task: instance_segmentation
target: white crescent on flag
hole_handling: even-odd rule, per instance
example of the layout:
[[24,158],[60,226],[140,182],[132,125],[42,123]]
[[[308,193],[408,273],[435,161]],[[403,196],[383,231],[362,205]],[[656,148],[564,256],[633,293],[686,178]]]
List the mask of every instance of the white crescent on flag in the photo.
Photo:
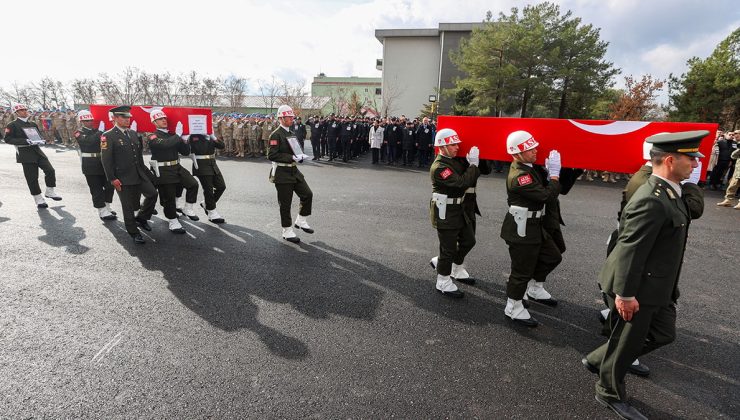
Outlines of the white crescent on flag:
[[641,129],[650,124],[650,122],[634,121],[616,121],[608,124],[598,125],[591,125],[577,122],[569,119],[570,123],[583,130],[591,133],[603,135],[617,135],[630,133]]
[[141,106],[140,108],[150,114],[153,112],[158,111],[162,111],[163,107],[157,107],[155,106],[151,107],[147,107]]

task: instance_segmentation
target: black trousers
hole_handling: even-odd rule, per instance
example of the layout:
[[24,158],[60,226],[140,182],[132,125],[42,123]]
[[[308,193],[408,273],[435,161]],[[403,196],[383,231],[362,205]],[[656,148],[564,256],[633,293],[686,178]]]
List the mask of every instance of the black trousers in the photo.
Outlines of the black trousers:
[[413,158],[414,158],[413,154],[413,150],[407,149],[403,149],[402,152],[403,165],[412,164],[413,162]]
[[169,219],[173,219],[177,217],[176,204],[176,199],[182,195],[182,190],[186,189],[186,203],[194,203],[197,201],[198,189],[198,183],[194,177],[183,169],[179,171],[180,183],[162,184],[158,185],[160,202],[164,210],[165,216]]
[[726,171],[729,166],[730,160],[719,160],[716,164],[712,170],[709,184],[714,186],[718,186],[722,183],[722,179]]
[[330,158],[331,159],[332,159],[336,158],[336,154],[337,154],[336,150],[337,146],[337,142],[336,138],[329,138],[328,143],[328,154]]
[[321,145],[319,140],[318,139],[314,139],[312,138],[311,142],[313,154],[314,158],[318,159],[321,155]]
[[383,143],[381,144],[380,153],[380,158],[382,162],[386,162],[387,150],[387,143]]
[[596,393],[607,399],[624,401],[626,397],[626,392],[624,380],[630,366],[634,360],[646,354],[674,341],[676,336],[676,309],[673,303],[664,306],[648,305],[641,304],[638,312],[634,314],[632,319],[628,322],[621,318],[615,308],[613,297],[607,296],[610,313],[607,322],[610,328],[609,340],[604,344],[587,355],[588,362],[599,369],[599,380],[596,385]]
[[418,163],[419,167],[428,165],[429,154],[429,150],[425,149],[418,149],[419,162]]
[[45,178],[45,185],[48,187],[56,187],[55,171],[48,159],[49,158],[43,157],[34,163],[22,163],[23,171],[27,184],[32,195],[37,195],[42,193],[38,182],[38,172],[39,168],[44,172]]
[[111,183],[107,179],[105,175],[85,175],[86,180],[91,194],[94,207],[98,209],[105,207],[106,203],[111,203],[115,189]]
[[397,149],[396,145],[388,144],[387,149],[387,155],[388,163],[394,163],[397,157]]
[[516,300],[521,300],[525,293],[529,280],[533,279],[538,282],[544,282],[547,275],[555,269],[562,260],[562,255],[554,240],[547,234],[543,232],[543,241],[539,244],[519,244],[507,242],[511,259],[511,272],[507,284],[507,297]]
[[380,149],[378,148],[371,148],[372,158],[372,162],[373,164],[377,164],[379,160],[379,155]]
[[326,156],[327,154],[327,139],[324,137],[323,136],[320,140],[320,157]]
[[[121,203],[125,226],[128,233],[132,235],[138,234],[139,232],[135,218],[146,220],[150,219],[155,206],[158,193],[157,190],[148,178],[142,178],[140,184],[134,185],[122,185],[121,189],[118,193]],[[138,215],[134,216],[134,211],[140,207],[139,199],[142,194],[145,198]]]
[[349,139],[343,139],[341,140],[342,152],[342,158],[344,162],[347,162],[348,160],[351,156],[351,152],[350,147],[352,143]]
[[439,249],[439,256],[437,266],[437,273],[444,276],[450,276],[453,262],[458,265],[463,264],[465,257],[475,245],[476,241],[472,225],[467,224],[461,229],[438,229]]
[[282,227],[289,227],[293,225],[291,214],[292,197],[294,192],[298,196],[300,201],[299,208],[299,215],[308,217],[311,213],[312,203],[312,192],[306,181],[304,180],[294,183],[276,183],[275,186],[279,205]]
[[202,186],[205,200],[205,205],[207,210],[212,210],[216,208],[216,204],[226,189],[226,185],[223,177],[220,173],[216,175],[199,175],[197,176]]

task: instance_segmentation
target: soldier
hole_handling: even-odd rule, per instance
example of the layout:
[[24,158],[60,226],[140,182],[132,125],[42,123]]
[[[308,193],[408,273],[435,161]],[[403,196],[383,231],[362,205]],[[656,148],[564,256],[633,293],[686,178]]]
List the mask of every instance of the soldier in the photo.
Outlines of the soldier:
[[232,123],[233,129],[233,133],[236,157],[244,157],[245,140],[244,131],[244,122],[242,118],[239,118]]
[[333,114],[332,115],[327,123],[327,141],[328,149],[329,161],[333,161],[337,156],[337,145],[342,128],[341,122],[336,119]]
[[260,146],[260,142],[262,134],[262,128],[259,123],[255,118],[252,118],[252,123],[249,132],[248,136],[249,144],[250,156],[255,157],[259,157],[263,154],[263,150]]
[[294,132],[299,143],[302,148],[305,148],[305,141],[307,133],[306,127],[303,123],[299,115],[295,120],[293,127]]
[[[522,302],[525,292],[531,300],[551,306],[558,304],[544,288],[545,277],[562,261],[561,251],[552,237],[545,229],[543,218],[546,211],[545,206],[547,202],[557,198],[560,191],[560,154],[553,150],[547,162],[547,169],[550,180],[534,165],[539,144],[530,134],[524,131],[515,131],[507,137],[507,151],[514,158],[507,177],[507,189],[509,210],[502,224],[501,235],[508,245],[511,258],[511,272],[507,285],[507,302],[504,313],[513,321],[529,327],[535,327],[539,324],[529,313]],[[535,282],[528,286],[531,279]]]
[[73,147],[75,146],[74,139],[74,134],[77,130],[77,119],[74,113],[70,112],[67,116],[65,123],[66,127],[66,136],[64,137],[65,145],[69,147],[69,146]]
[[[311,214],[312,198],[312,192],[303,175],[297,168],[296,163],[301,163],[306,156],[291,147],[291,139],[298,141],[290,130],[294,116],[292,108],[286,105],[281,105],[277,111],[279,127],[272,132],[269,138],[269,146],[268,159],[273,161],[269,179],[275,184],[280,209],[282,232],[282,238],[293,243],[300,243],[299,239],[293,230],[293,225],[311,235],[314,231],[308,224],[306,218]],[[294,223],[291,223],[291,205],[293,192],[300,198],[299,213]]]
[[322,134],[324,126],[317,115],[309,122],[311,136],[310,141],[311,141],[313,156],[312,160],[320,160],[322,153],[321,144],[322,138]]
[[328,155],[328,119],[320,117],[321,128],[320,147],[320,157],[324,157]]
[[52,131],[57,143],[63,143],[63,130],[65,130],[65,121],[62,116],[60,112],[54,112],[52,115]]
[[166,127],[168,123],[166,114],[160,110],[150,113],[151,120],[158,129],[148,137],[152,160],[151,164],[155,173],[155,183],[159,191],[160,203],[163,207],[165,216],[168,220],[170,232],[181,234],[186,232],[178,220],[176,198],[178,186],[182,185],[186,191],[186,202],[182,209],[183,213],[193,220],[198,220],[193,207],[197,200],[198,188],[198,183],[188,171],[180,165],[178,155],[190,156],[190,147],[187,142],[187,136],[182,137],[178,134],[171,134]]
[[[455,159],[461,142],[456,132],[450,129],[443,129],[436,134],[435,146],[439,147],[439,152],[430,169],[433,191],[430,207],[430,217],[432,225],[438,231],[439,245],[439,258],[434,263],[437,273],[436,290],[446,296],[460,298],[464,296],[451,279],[451,275],[464,268],[463,263],[465,257],[475,244],[475,238],[472,225],[463,208],[463,202],[466,189],[474,185],[480,174],[479,167],[478,147],[472,147],[466,159],[469,164],[467,170]],[[474,280],[468,276],[460,276],[458,281],[468,284],[473,284]]]
[[190,135],[189,142],[191,151],[195,156],[197,164],[193,163],[192,172],[200,181],[203,188],[204,202],[199,203],[203,209],[211,222],[219,224],[225,222],[224,218],[217,212],[216,205],[226,188],[225,182],[215,158],[215,149],[223,149],[225,146],[223,142],[214,135],[207,136],[203,135]]
[[275,128],[271,117],[272,116],[265,118],[262,127],[261,143],[260,146],[261,149],[266,156],[268,152],[268,142],[270,141],[270,137]]
[[416,138],[416,133],[412,121],[406,121],[406,127],[402,131],[402,150],[403,166],[412,165],[414,157],[413,154],[417,143]]
[[[146,231],[152,231],[148,221],[151,217],[157,198],[157,191],[150,179],[151,174],[145,166],[142,155],[142,143],[137,133],[129,129],[131,115],[129,106],[120,106],[109,110],[113,115],[114,127],[103,134],[100,139],[101,158],[107,179],[114,187],[118,193],[121,204],[126,229],[136,244],[145,244],[137,225]],[[144,195],[144,201],[137,215],[134,214],[135,209],[139,208],[139,195]]]
[[224,141],[225,145],[224,154],[227,156],[234,156],[234,151],[233,122],[231,118],[227,116],[222,122],[221,131],[222,137]]
[[[55,171],[44,152],[40,149],[39,144],[43,144],[43,139],[41,139],[37,124],[29,121],[29,113],[27,107],[22,104],[14,104],[12,108],[17,118],[6,126],[4,132],[5,142],[16,147],[16,162],[22,164],[24,175],[31,194],[38,208],[48,208],[45,197],[58,201],[62,199],[55,190],[56,184]],[[42,196],[38,181],[38,172],[39,168],[44,172],[46,189],[45,194]],[[36,137],[38,141],[29,139],[29,135]]]
[[350,157],[350,148],[354,138],[356,130],[356,125],[349,119],[347,119],[341,124],[340,139],[342,150],[342,161],[347,162]]
[[638,419],[646,418],[626,401],[625,376],[634,359],[675,341],[676,306],[679,295],[678,283],[691,219],[691,210],[682,199],[684,190],[680,183],[688,178],[698,165],[696,158],[704,157],[699,151],[700,140],[708,134],[706,130],[656,134],[645,139],[653,145],[651,150],[652,176],[638,188],[625,207],[621,216],[618,238],[599,275],[601,288],[606,294],[610,309],[609,318],[611,333],[607,342],[586,356],[582,362],[588,370],[600,376],[596,386],[596,401],[616,412],[621,418]]
[[79,112],[78,117],[82,125],[81,129],[74,132],[73,136],[78,144],[80,149],[81,168],[86,180],[91,194],[94,207],[98,210],[100,219],[105,221],[114,220],[117,218],[115,213],[110,208],[115,190],[112,184],[107,180],[101,159],[101,152],[100,141],[102,133],[95,128],[93,116],[88,110],[83,110]]

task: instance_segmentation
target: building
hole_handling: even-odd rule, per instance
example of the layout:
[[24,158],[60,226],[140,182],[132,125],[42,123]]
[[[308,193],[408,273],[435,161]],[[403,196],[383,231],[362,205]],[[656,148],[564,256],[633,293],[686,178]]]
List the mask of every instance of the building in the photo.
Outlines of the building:
[[484,23],[440,23],[437,29],[377,29],[374,35],[383,46],[383,58],[377,62],[377,67],[382,68],[382,85],[381,89],[383,102],[382,114],[416,116],[430,100],[430,96],[441,99],[437,105],[437,114],[450,114],[454,99],[448,95],[441,95],[446,90],[454,87],[453,79],[464,74],[450,61],[450,52],[458,49],[461,39],[469,37],[475,27],[481,27]]
[[353,98],[359,103],[360,107],[359,113],[363,115],[377,116],[382,106],[381,97],[381,78],[373,77],[327,77],[324,73],[320,73],[318,76],[314,77],[311,87],[311,97],[327,97],[331,98],[324,113],[331,113],[344,114],[351,113],[350,110]]

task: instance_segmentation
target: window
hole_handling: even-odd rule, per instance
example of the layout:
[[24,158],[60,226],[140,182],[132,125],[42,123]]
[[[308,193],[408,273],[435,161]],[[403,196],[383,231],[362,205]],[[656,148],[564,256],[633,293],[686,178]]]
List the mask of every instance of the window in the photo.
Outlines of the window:
[[368,88],[365,88],[365,93],[369,92],[368,91]]
[[381,88],[376,88],[375,91],[375,95],[379,95],[383,94],[381,92]]

